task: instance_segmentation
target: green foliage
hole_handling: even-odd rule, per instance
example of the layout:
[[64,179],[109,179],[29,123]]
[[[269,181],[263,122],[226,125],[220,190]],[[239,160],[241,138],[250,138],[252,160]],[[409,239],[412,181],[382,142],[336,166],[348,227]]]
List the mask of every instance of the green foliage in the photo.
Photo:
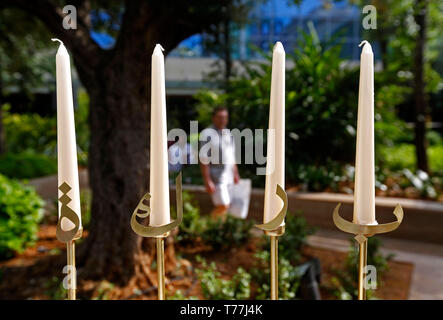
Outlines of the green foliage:
[[210,218],[208,219],[206,228],[201,235],[203,241],[211,246],[215,249],[224,249],[236,246],[244,245],[250,239],[251,235],[250,231],[253,225],[252,221],[236,218],[228,214],[225,219],[220,219],[214,220]]
[[44,202],[31,187],[23,185],[16,181],[8,179],[4,176],[0,175],[0,259],[10,258],[14,252],[22,252],[25,248],[33,243],[36,239],[36,234],[38,230],[38,222],[42,219]]
[[413,174],[410,170],[404,169],[402,172],[407,182],[402,186],[408,186],[412,185],[415,189],[419,191],[422,197],[436,198],[437,194],[432,181],[427,173],[418,169],[417,174]]
[[383,167],[387,168],[393,171],[397,171],[401,170],[405,168],[412,170],[414,170],[416,164],[415,153],[415,149],[414,145],[410,144],[402,143],[404,144],[398,144],[394,146],[380,148],[381,155],[384,159],[384,163]]
[[[286,150],[288,175],[290,180],[308,179],[312,177],[315,181],[311,183],[307,181],[309,187],[323,184],[322,171],[311,175],[300,176],[304,170],[301,166],[308,166],[316,167],[328,165],[332,161],[352,161],[354,156],[358,74],[357,70],[341,67],[340,45],[320,45],[314,36],[303,34],[298,48],[293,52],[288,52],[286,56],[288,63],[293,63],[294,67],[286,71],[286,118],[287,146]],[[268,119],[271,76],[271,55],[261,54],[267,58],[267,62],[258,62],[251,65],[245,65],[246,73],[232,80],[229,94],[221,94],[210,91],[201,92],[195,96],[198,102],[199,121],[206,122],[210,119],[210,111],[213,107],[225,104],[228,100],[231,111],[231,127],[242,128],[268,128]],[[242,170],[252,178],[255,174],[255,167],[242,165]],[[330,150],[334,150],[333,159]],[[325,182],[329,180],[327,172]]]
[[23,179],[27,179],[49,175],[55,174],[57,171],[57,163],[56,159],[47,156],[43,154],[39,154],[28,151],[16,154],[10,153],[0,156],[0,173],[11,178]]
[[[295,299],[300,284],[301,276],[302,276],[298,267],[293,265],[285,258],[280,256],[278,269],[279,275],[278,279],[279,283],[279,299],[286,300]],[[255,257],[257,261],[256,267],[251,270],[252,280],[257,286],[257,294],[256,299],[268,299],[270,295],[270,270],[269,265],[270,255],[269,250],[256,252]]]
[[[356,299],[358,295],[358,246],[355,245],[355,241],[351,239],[351,245],[343,267],[343,269],[333,269],[334,276],[331,280],[332,284],[330,288],[328,288],[333,295],[342,300]],[[394,255],[383,255],[380,250],[381,241],[377,238],[371,236],[368,240],[367,264],[375,267],[377,274],[377,288],[381,283],[381,278],[388,269],[388,261],[392,259]],[[371,290],[367,290],[368,298],[374,298],[374,292]]]
[[75,110],[75,123],[76,133],[77,151],[78,163],[82,165],[87,165],[88,161],[88,154],[90,143],[89,113],[89,95],[83,90],[78,91],[78,105]]
[[206,226],[207,219],[200,216],[200,210],[197,204],[189,192],[184,191],[182,194],[183,202],[183,219],[181,225],[180,223],[179,232],[177,236],[177,241],[182,242],[188,242],[194,240],[202,234]]
[[217,269],[216,264],[213,262],[208,265],[205,260],[200,260],[202,264],[203,269],[197,269],[196,272],[200,281],[203,295],[206,299],[217,300],[242,300],[250,298],[250,289],[251,275],[242,268],[238,268],[236,274],[229,280],[221,278],[221,274]]
[[189,296],[189,297],[184,294],[181,290],[177,290],[173,293],[175,294],[169,295],[167,293],[166,298],[168,300],[198,300],[198,297],[193,296]]
[[35,153],[39,153],[54,157],[56,156],[57,128],[56,117],[42,117],[37,114],[13,114],[8,112],[6,108],[3,112],[3,122],[6,140],[6,148],[8,152],[15,153],[31,152]]
[[[3,164],[4,168],[0,167],[0,172],[15,178],[31,178],[44,175],[56,173],[57,143],[57,121],[55,116],[45,117],[33,113],[15,114],[8,112],[8,106],[3,106],[3,122],[5,133],[6,149],[10,155],[6,157],[5,161],[10,160],[11,163]],[[75,109],[75,119],[78,163],[86,166],[88,153],[90,136],[88,119],[89,105],[89,98],[85,91],[80,91],[78,95],[78,108]],[[14,160],[19,161],[16,165]]]
[[301,256],[301,250],[303,245],[306,244],[307,237],[315,232],[315,228],[307,224],[306,220],[299,211],[297,214],[292,214],[288,212],[285,222],[285,232],[283,236],[279,237],[279,257],[283,258],[295,265],[300,262]]
[[189,193],[183,191],[183,220],[178,232],[177,239],[180,242],[187,242],[192,241],[198,238],[202,239],[206,244],[210,245],[215,249],[224,249],[245,244],[251,236],[250,231],[253,225],[251,221],[237,218],[228,214],[225,219],[217,219],[215,220],[208,216],[201,216],[198,205]]
[[96,289],[96,294],[93,299],[94,300],[109,300],[108,294],[113,290],[115,285],[112,283],[105,280],[100,282]]
[[89,189],[85,189],[80,191],[80,204],[81,206],[82,224],[83,227],[86,231],[89,227],[91,218],[91,211],[92,193]]
[[47,281],[46,281],[44,285],[45,289],[45,294],[48,296],[50,300],[63,300],[67,299],[67,291],[63,286],[63,281],[57,277],[55,276],[54,276]]
[[[295,177],[297,181],[301,182],[305,190],[319,191],[323,191],[329,187],[333,190],[336,190],[338,182],[341,180],[344,174],[344,167],[342,163],[336,162],[331,160],[327,160],[325,164],[321,165],[310,164],[310,163],[305,164],[301,163],[296,167],[288,167],[288,174],[293,177]],[[291,171],[295,169],[295,172]]]

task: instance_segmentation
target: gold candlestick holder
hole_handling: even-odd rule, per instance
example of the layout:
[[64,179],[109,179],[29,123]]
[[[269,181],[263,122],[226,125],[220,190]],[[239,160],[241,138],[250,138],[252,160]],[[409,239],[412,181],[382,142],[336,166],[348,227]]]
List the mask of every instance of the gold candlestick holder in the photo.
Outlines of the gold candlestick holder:
[[[73,200],[66,194],[73,188],[67,183],[65,182],[60,185],[58,189],[64,194],[58,199],[61,203],[59,220],[56,229],[56,236],[59,241],[66,243],[67,249],[67,272],[69,277],[67,282],[68,300],[76,300],[76,284],[77,282],[75,258],[75,240],[81,238],[82,233],[82,229],[80,226],[80,221],[79,216],[67,205]],[[68,220],[75,226],[68,230],[63,230],[62,225],[64,219]]]
[[283,188],[279,185],[277,185],[276,192],[277,196],[281,198],[283,202],[283,207],[279,213],[271,220],[264,224],[256,225],[256,227],[264,231],[265,235],[270,236],[270,256],[271,290],[271,300],[278,300],[278,237],[283,235],[285,230],[284,222],[286,215],[288,206],[288,202],[287,195]]
[[139,223],[136,218],[147,218],[150,214],[150,209],[148,202],[151,196],[148,192],[145,194],[135,209],[132,215],[130,225],[134,232],[139,235],[145,237],[152,237],[156,238],[157,261],[158,291],[158,300],[165,300],[165,276],[164,253],[164,240],[169,234],[172,229],[179,226],[182,220],[183,216],[182,191],[182,174],[180,172],[176,179],[176,194],[177,216],[175,220],[165,225],[159,226],[147,226]]
[[403,210],[400,204],[397,204],[393,212],[397,220],[389,223],[372,225],[364,225],[348,221],[343,218],[339,215],[339,211],[341,204],[339,203],[334,210],[333,217],[334,224],[341,230],[348,233],[355,234],[355,238],[359,245],[359,254],[358,277],[358,300],[366,300],[365,275],[367,263],[367,243],[370,236],[377,234],[390,232],[398,228],[402,221],[403,217]]

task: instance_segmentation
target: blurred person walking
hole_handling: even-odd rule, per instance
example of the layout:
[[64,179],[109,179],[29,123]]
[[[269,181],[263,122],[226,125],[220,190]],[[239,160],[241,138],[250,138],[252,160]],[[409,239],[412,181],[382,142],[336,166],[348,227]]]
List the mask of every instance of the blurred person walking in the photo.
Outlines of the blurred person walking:
[[[216,218],[224,217],[228,210],[232,201],[232,192],[233,184],[239,182],[240,178],[235,160],[235,146],[233,137],[227,127],[229,116],[227,107],[218,107],[213,110],[212,117],[212,125],[202,131],[200,138],[201,143],[200,148],[200,166],[206,190],[211,196],[215,208],[211,211],[211,217]],[[203,148],[209,152],[202,152]]]

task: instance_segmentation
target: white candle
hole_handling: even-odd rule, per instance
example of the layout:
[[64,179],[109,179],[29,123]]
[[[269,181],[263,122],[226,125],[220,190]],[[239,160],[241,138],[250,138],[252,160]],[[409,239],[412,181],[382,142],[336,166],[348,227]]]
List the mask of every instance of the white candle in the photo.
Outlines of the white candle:
[[151,121],[150,154],[150,192],[151,196],[150,203],[151,212],[150,217],[150,226],[158,226],[170,223],[169,191],[168,166],[167,141],[166,105],[165,86],[165,68],[163,50],[162,46],[157,44],[152,55],[151,103]]
[[373,54],[371,45],[367,41],[363,41],[359,46],[363,45],[361,56],[359,89],[358,108],[357,133],[355,173],[354,204],[354,212],[353,219],[354,223],[365,224],[363,225],[377,224],[375,217],[375,183],[374,160],[374,83]]
[[[69,185],[70,189],[66,194],[72,200],[66,205],[75,212],[79,219],[81,228],[81,214],[77,154],[74,115],[72,87],[71,77],[70,58],[68,53],[65,47],[61,41],[57,39],[51,39],[54,41],[59,41],[60,45],[56,55],[56,81],[57,103],[57,142],[58,164],[58,186],[65,184]],[[61,227],[63,231],[67,231],[72,230],[75,226],[71,220],[63,218],[61,222]],[[65,193],[59,190],[58,193],[60,197]],[[59,200],[59,218],[60,216],[61,203]]]
[[268,132],[267,153],[266,178],[264,208],[264,216],[263,221],[266,223],[273,219],[280,211],[284,203],[276,194],[277,183],[284,189],[285,187],[285,52],[281,42],[277,42],[274,47],[273,51],[272,68],[271,93],[270,98],[269,125],[269,130],[274,132],[273,138]]

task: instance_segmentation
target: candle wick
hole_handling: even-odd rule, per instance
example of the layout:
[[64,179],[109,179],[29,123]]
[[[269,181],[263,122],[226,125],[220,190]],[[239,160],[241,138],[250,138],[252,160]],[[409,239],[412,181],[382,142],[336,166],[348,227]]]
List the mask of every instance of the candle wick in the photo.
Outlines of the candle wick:
[[366,40],[363,40],[358,46],[360,47],[368,43],[370,43]]
[[164,48],[160,45],[162,44],[156,44],[156,46],[160,47],[161,50],[164,51]]
[[51,38],[51,40],[55,42],[56,41],[60,42],[60,44],[64,45],[64,44],[60,39],[56,38]]

